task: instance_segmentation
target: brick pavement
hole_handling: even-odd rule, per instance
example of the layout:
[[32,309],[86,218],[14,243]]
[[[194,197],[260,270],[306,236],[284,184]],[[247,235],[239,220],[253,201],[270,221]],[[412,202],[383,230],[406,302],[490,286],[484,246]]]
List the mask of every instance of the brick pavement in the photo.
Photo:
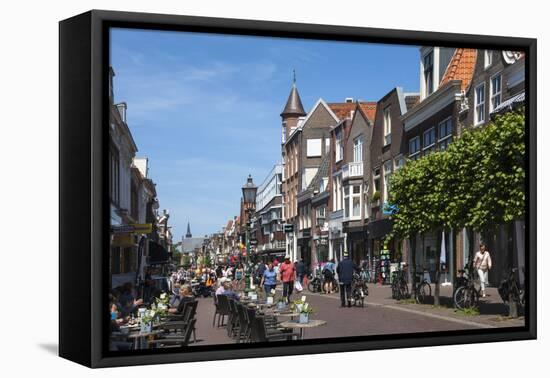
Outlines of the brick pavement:
[[[308,302],[314,307],[315,311],[311,318],[326,320],[328,325],[306,330],[305,339],[333,337],[360,336],[418,332],[432,332],[452,330],[522,326],[524,322],[523,318],[515,319],[508,319],[503,316],[506,312],[506,308],[494,288],[489,288],[487,298],[483,298],[480,307],[481,315],[471,316],[462,315],[444,305],[450,305],[451,287],[442,287],[442,306],[437,308],[429,304],[423,305],[413,304],[408,301],[399,303],[391,298],[391,287],[371,284],[365,307],[339,308],[340,303],[338,294],[313,294],[306,291],[299,295],[306,295]],[[200,298],[197,313],[197,345],[234,343],[227,335],[225,328],[212,327],[214,308],[211,298]],[[300,297],[294,294],[294,299]]]

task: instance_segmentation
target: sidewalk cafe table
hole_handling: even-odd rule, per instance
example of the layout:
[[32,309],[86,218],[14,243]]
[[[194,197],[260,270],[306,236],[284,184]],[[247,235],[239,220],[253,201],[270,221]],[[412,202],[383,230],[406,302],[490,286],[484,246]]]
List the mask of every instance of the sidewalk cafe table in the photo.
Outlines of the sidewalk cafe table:
[[328,322],[324,320],[315,319],[311,319],[308,323],[299,323],[298,321],[292,320],[283,322],[279,324],[280,327],[294,329],[299,329],[300,331],[300,340],[304,340],[305,329],[310,328],[312,328],[324,325]]
[[128,336],[129,339],[133,339],[134,344],[134,348],[135,350],[139,349],[143,349],[147,346],[146,339],[147,337],[152,336],[157,336],[155,335],[165,332],[162,330],[153,330],[150,332],[140,332],[130,333]]
[[290,311],[282,311],[274,309],[268,309],[266,310],[261,312],[265,315],[273,316],[278,317],[287,317],[291,320],[295,317],[296,317],[300,316],[298,312]]

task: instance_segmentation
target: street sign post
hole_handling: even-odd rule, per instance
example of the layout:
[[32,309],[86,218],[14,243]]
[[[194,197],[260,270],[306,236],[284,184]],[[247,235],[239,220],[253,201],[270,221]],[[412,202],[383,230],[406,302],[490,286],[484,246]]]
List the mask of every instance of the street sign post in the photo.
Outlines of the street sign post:
[[283,227],[284,232],[287,233],[292,233],[294,230],[294,225],[292,224],[284,224]]

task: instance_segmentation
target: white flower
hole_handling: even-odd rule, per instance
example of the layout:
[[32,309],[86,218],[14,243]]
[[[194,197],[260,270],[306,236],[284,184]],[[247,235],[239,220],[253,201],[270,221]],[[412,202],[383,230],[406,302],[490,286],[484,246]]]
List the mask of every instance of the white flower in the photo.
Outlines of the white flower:
[[166,297],[166,293],[162,293],[160,296],[160,299],[165,299]]

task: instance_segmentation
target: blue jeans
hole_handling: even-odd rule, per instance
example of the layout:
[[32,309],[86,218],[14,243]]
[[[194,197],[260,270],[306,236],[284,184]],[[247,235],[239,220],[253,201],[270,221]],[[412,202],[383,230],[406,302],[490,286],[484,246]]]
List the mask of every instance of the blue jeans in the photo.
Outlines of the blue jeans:
[[264,288],[266,293],[266,295],[270,295],[271,294],[271,290],[274,289],[275,289],[276,285],[272,285],[264,284]]

